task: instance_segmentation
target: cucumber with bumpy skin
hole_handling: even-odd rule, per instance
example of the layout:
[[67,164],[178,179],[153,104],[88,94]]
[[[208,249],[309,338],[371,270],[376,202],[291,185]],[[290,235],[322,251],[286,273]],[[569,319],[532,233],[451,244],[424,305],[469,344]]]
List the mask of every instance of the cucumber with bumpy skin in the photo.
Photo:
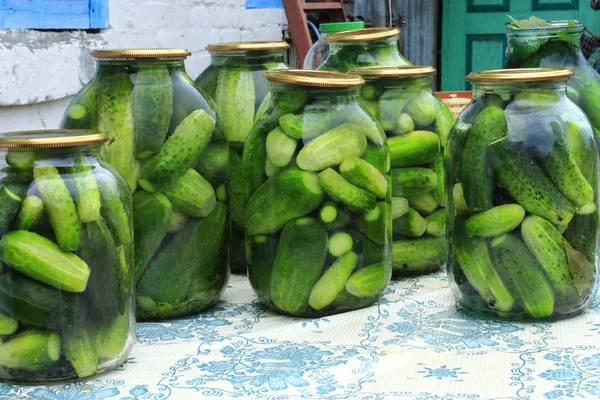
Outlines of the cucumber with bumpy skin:
[[267,135],[266,144],[267,159],[275,166],[280,167],[284,167],[289,164],[293,157],[297,146],[298,140],[291,137],[283,133],[279,127],[274,129]]
[[190,169],[171,186],[167,187],[163,192],[171,202],[172,206],[177,210],[191,217],[204,217],[210,214],[214,208],[216,203],[216,196],[213,188],[210,183],[206,180],[197,172],[193,169]]
[[407,213],[397,219],[393,220],[393,230],[394,234],[398,234],[410,237],[420,237],[425,233],[427,225],[426,221],[418,212],[411,208]]
[[0,259],[13,269],[42,282],[62,290],[70,292],[83,292],[87,285],[90,274],[90,268],[83,260],[73,253],[62,251],[57,244],[36,233],[25,231],[13,231],[4,235],[0,241]]
[[51,366],[58,361],[61,351],[61,343],[59,335],[53,332],[38,330],[25,330],[0,346],[0,366],[9,369],[18,369],[28,371],[35,371],[42,370]]
[[434,238],[423,238],[408,240],[395,241],[392,246],[392,266],[394,271],[402,273],[421,273],[425,268],[430,269],[442,266],[447,261],[448,247],[448,243],[445,237],[438,237]]
[[299,140],[306,140],[314,138],[328,131],[341,123],[344,119],[345,114],[333,106],[327,106],[313,105],[307,107],[302,114],[289,114],[282,116],[279,120],[279,125],[282,131],[291,138]]
[[410,208],[408,201],[406,198],[398,197],[392,197],[391,202],[391,207],[392,219],[396,219],[400,217],[408,212]]
[[385,197],[387,192],[388,186],[385,176],[379,172],[376,168],[367,162],[358,158],[353,157],[345,159],[340,165],[339,170],[342,176],[351,183],[358,187],[369,191],[374,194],[377,198],[381,199]]
[[369,265],[353,273],[346,283],[345,289],[351,294],[360,298],[377,296],[380,295],[390,282],[391,274],[392,270],[388,264],[384,261],[378,263]]
[[435,172],[427,168],[397,168],[399,169],[391,169],[392,195],[398,197],[405,197],[414,196],[429,192],[435,189],[437,185],[437,176]]
[[273,267],[270,284],[272,301],[276,307],[285,312],[292,314],[302,314],[307,308],[312,289],[321,275],[326,257],[328,240],[326,230],[313,218],[306,217],[290,221],[284,228],[281,234]]
[[78,216],[76,207],[67,187],[60,174],[56,168],[49,165],[41,164],[34,168],[35,183],[44,203],[52,227],[57,239],[58,244],[63,251],[77,251],[80,245],[81,231],[81,223]]
[[389,151],[384,147],[377,146],[371,143],[368,145],[361,158],[376,168],[379,172],[383,174],[387,174],[390,170],[390,158]]
[[429,192],[421,194],[407,197],[410,207],[417,211],[423,215],[429,215],[433,213],[439,206],[437,201],[432,192]]
[[367,211],[372,210],[375,206],[376,199],[374,194],[353,185],[346,180],[334,170],[329,168],[320,173],[318,176],[319,182],[323,190],[330,198],[337,202],[345,204],[352,210],[361,211]]
[[388,139],[388,144],[390,155],[392,168],[407,167],[426,164],[434,161],[440,151],[440,144],[438,135],[432,132],[426,131],[414,131],[402,136],[398,136]]
[[220,68],[216,91],[216,103],[224,122],[229,142],[236,142],[243,145],[252,127],[254,120],[254,112],[256,96],[252,71],[241,67]]
[[226,143],[209,143],[205,149],[200,155],[196,164],[195,168],[198,173],[215,187],[227,180],[229,164],[229,152]]
[[320,310],[331,304],[339,293],[343,290],[357,263],[358,257],[354,252],[348,251],[340,256],[327,270],[319,279],[313,287],[308,300],[309,305],[316,310]]
[[85,223],[90,222],[97,221],[100,217],[101,201],[98,186],[92,172],[92,167],[85,157],[79,156],[74,161],[74,165],[71,169],[71,174],[70,178],[73,182],[77,210],[80,221]]
[[[44,205],[42,199],[34,195],[26,197],[23,201],[22,205],[17,218],[16,230],[31,230],[41,218],[44,211]],[[0,197],[3,195],[0,191]]]
[[16,194],[5,186],[0,189],[0,235],[2,235],[8,231],[10,225],[13,220],[19,213],[21,207],[22,201],[21,197]]
[[117,244],[122,245],[127,249],[132,245],[132,222],[125,208],[130,207],[131,198],[128,192],[125,198],[121,200],[117,187],[118,181],[116,181],[114,176],[108,174],[100,173],[95,175],[96,180],[100,192],[101,202],[101,213],[113,235]]
[[487,237],[492,237],[507,233],[513,230],[519,226],[525,217],[525,210],[520,204],[504,204],[474,215],[467,219],[465,226],[466,233],[470,236]]
[[433,236],[442,236],[446,234],[446,219],[445,210],[440,209],[435,212],[426,218],[427,225],[426,226],[426,233]]

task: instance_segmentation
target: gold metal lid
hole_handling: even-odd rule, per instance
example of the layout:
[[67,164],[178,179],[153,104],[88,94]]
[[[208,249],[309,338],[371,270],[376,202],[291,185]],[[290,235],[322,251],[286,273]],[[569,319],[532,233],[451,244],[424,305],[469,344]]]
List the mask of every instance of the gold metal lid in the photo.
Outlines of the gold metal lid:
[[349,73],[358,75],[364,78],[403,77],[428,77],[436,73],[436,68],[429,66],[422,66],[412,65],[410,66],[386,66],[364,67],[350,70]]
[[55,148],[74,147],[88,145],[100,144],[106,141],[107,137],[102,133],[92,130],[78,130],[58,129],[56,130],[43,130],[21,131],[0,133],[0,148],[21,148],[25,149],[46,148]]
[[500,83],[523,82],[534,82],[558,80],[567,79],[574,75],[571,70],[563,68],[520,68],[518,69],[510,69],[488,70],[478,71],[470,73],[466,78],[467,81],[477,83]]
[[119,58],[136,59],[159,58],[180,58],[189,56],[192,54],[187,49],[179,48],[139,48],[137,49],[95,49],[90,53],[91,57],[98,58]]
[[338,43],[361,42],[368,42],[387,39],[400,35],[400,29],[393,27],[391,28],[371,28],[333,33],[325,35],[324,40],[328,43]]
[[362,86],[365,82],[360,76],[336,72],[325,71],[303,70],[296,69],[294,70],[273,70],[265,73],[266,79],[270,81],[302,86],[330,88],[350,88]]
[[206,50],[212,53],[240,52],[245,51],[258,51],[281,50],[287,50],[290,46],[287,42],[279,41],[275,42],[263,41],[250,41],[248,42],[227,42],[215,44],[209,44],[206,48]]

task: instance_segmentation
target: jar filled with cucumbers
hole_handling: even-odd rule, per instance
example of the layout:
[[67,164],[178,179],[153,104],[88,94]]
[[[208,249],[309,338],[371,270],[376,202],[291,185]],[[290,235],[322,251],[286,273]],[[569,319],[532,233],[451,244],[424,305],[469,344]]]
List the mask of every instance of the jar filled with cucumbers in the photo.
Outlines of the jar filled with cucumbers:
[[312,317],[328,315],[369,306],[380,297],[391,279],[391,187],[389,177],[389,156],[385,135],[374,120],[358,103],[357,91],[364,82],[360,77],[333,72],[289,70],[268,72],[266,76],[271,83],[272,98],[270,107],[259,119],[250,132],[243,153],[244,194],[247,199],[245,211],[248,272],[251,285],[263,305],[277,312],[297,316]]
[[582,109],[590,120],[598,138],[600,138],[600,76],[588,62],[581,49],[581,40],[585,27],[582,23],[575,21],[546,21],[536,17],[532,17],[528,20],[515,20],[507,24],[506,32],[508,39],[505,68],[530,68],[545,67],[568,68],[575,73],[568,81],[567,96]]
[[228,172],[229,164],[229,151],[224,128],[207,100],[194,85],[184,69],[184,58],[191,53],[184,49],[126,49],[122,50],[94,50],[91,55],[97,60],[98,68],[94,77],[75,97],[64,114],[62,127],[94,128],[102,131],[109,139],[100,149],[100,157],[123,175],[133,195],[134,259],[134,285],[136,289],[136,315],[139,320],[158,319],[184,316],[205,310],[216,303],[225,287],[229,274]]
[[325,35],[324,40],[330,47],[329,55],[322,65],[318,66],[318,70],[324,70],[346,72],[355,68],[374,66],[396,66],[411,65],[411,62],[406,59],[400,52],[398,48],[398,42],[400,35],[400,30],[397,28],[369,28],[350,31],[332,33]]
[[243,204],[240,192],[242,185],[241,160],[244,144],[252,125],[269,106],[268,83],[264,77],[264,73],[269,70],[290,68],[284,63],[285,53],[290,46],[285,42],[238,42],[208,45],[207,49],[211,55],[211,65],[196,78],[195,83],[203,92],[214,100],[225,126],[230,147],[230,176],[231,192],[230,196],[231,242],[231,257],[230,268],[233,273],[246,273],[244,234]]
[[447,260],[447,251],[444,179],[443,153],[453,118],[448,108],[431,90],[430,79],[436,70],[432,67],[422,66],[405,66],[401,67],[371,67],[356,69],[350,72],[364,78],[367,82],[360,90],[359,101],[362,106],[375,116],[387,136],[391,162],[393,238],[393,276],[409,276],[438,270]]
[[50,130],[6,133],[0,134],[0,259],[0,379],[4,381],[36,382],[84,378],[116,367],[125,360],[131,349],[135,335],[134,297],[132,289],[133,261],[131,194],[125,181],[112,167],[99,160],[100,147],[108,138],[99,132],[86,130]]
[[450,132],[445,153],[448,232],[451,245],[448,266],[450,286],[462,307],[470,311],[511,319],[557,319],[577,315],[586,309],[596,290],[598,254],[598,155],[597,143],[590,124],[584,113],[567,97],[566,84],[572,73],[569,69],[510,69],[474,72],[466,78],[473,84],[473,100],[458,118]]

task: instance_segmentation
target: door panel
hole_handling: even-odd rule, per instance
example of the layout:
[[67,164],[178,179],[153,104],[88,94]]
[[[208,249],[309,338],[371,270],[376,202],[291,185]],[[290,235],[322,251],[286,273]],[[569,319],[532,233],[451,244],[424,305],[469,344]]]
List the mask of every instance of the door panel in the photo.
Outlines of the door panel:
[[503,68],[506,46],[506,38],[505,34],[506,24],[509,20],[507,14],[517,19],[525,19],[533,15],[549,20],[575,19],[585,24],[589,30],[600,36],[600,11],[595,12],[591,9],[587,0],[468,0],[464,1],[450,0],[443,0],[441,72],[442,91],[471,89],[469,84],[464,79],[467,74],[475,70]]

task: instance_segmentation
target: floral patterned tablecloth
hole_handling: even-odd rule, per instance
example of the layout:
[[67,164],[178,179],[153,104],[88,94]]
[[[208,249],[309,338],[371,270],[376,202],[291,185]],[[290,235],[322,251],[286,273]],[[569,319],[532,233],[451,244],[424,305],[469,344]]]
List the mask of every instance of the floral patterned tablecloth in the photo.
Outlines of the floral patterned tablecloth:
[[25,387],[13,385],[0,385],[0,398],[30,398],[51,400],[244,398],[259,399],[531,399],[600,398],[600,298],[596,299],[589,311],[574,319],[552,323],[509,323],[474,317],[456,309],[455,302],[448,288],[445,273],[392,282],[380,303],[367,309],[314,320],[290,318],[276,315],[260,308],[244,276],[232,276],[222,302],[208,313],[191,318],[161,323],[138,323],[136,345],[123,367],[85,382],[52,386]]

